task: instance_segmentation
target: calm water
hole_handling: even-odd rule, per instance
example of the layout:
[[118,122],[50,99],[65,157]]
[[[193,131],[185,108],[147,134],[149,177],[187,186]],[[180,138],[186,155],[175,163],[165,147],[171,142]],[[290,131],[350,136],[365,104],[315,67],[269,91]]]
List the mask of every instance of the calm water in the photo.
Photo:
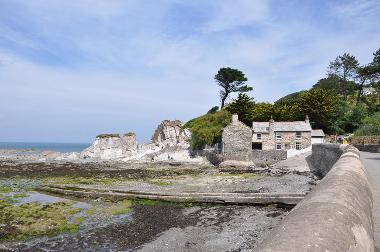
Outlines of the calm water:
[[41,143],[21,142],[0,142],[0,149],[20,149],[25,150],[44,151],[49,150],[53,151],[66,152],[79,152],[86,148],[90,146],[90,144],[88,143]]

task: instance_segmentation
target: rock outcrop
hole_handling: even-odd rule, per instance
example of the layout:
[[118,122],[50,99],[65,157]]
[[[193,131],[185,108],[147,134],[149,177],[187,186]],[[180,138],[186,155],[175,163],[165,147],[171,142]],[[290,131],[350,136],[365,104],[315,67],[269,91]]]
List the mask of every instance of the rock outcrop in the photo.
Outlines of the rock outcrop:
[[106,134],[98,135],[92,145],[88,148],[81,152],[81,158],[113,159],[118,159],[133,155],[137,152],[137,147],[136,138],[133,133],[128,133],[122,137],[118,134]]
[[191,135],[189,129],[182,129],[182,125],[181,121],[177,120],[172,121],[164,120],[159,125],[155,131],[152,137],[152,143],[159,145],[162,149],[167,147],[180,146],[184,148],[189,148],[189,141]]
[[135,133],[127,133],[122,136],[118,134],[106,134],[98,135],[92,145],[80,153],[80,158],[91,158],[105,160],[120,160],[124,161],[137,160],[162,161],[166,160],[183,161],[191,162],[192,161],[198,162],[202,161],[202,158],[193,158],[190,153],[189,149],[190,131],[187,129],[182,129],[182,125],[181,121],[177,120],[174,121],[164,120],[158,126],[153,135],[151,143],[137,144],[136,135]]

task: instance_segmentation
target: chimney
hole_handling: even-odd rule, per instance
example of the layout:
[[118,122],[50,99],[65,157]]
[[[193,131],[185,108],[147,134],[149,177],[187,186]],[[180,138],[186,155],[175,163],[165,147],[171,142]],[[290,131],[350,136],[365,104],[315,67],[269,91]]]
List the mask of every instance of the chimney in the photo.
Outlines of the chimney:
[[269,121],[269,134],[271,134],[271,132],[274,132],[274,120],[272,115],[271,114],[271,119]]
[[306,114],[305,121],[306,123],[310,123],[309,120],[308,114],[307,116]]
[[233,114],[232,117],[232,124],[236,124],[239,120],[238,119],[238,115],[237,114]]

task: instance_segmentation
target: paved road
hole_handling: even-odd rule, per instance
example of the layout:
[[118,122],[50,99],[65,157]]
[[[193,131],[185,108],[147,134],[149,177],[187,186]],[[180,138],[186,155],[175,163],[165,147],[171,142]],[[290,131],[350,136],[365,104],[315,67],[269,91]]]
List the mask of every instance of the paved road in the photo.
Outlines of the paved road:
[[374,203],[373,208],[374,222],[375,240],[375,244],[378,252],[380,249],[380,153],[361,152],[361,159],[367,170],[369,175],[370,180],[373,190],[373,195]]

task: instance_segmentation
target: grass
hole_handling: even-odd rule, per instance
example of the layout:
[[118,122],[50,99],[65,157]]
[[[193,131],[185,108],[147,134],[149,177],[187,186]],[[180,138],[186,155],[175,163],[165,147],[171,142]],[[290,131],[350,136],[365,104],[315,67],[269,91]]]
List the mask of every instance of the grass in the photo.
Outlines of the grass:
[[8,187],[0,187],[0,193],[9,193],[13,191],[12,188]]
[[14,194],[13,197],[13,198],[17,198],[15,199],[20,198],[24,198],[28,196],[27,194],[23,193],[16,193],[18,194]]
[[9,203],[4,200],[0,200],[0,241],[14,241],[26,239],[31,237],[46,236],[50,236],[65,232],[74,232],[78,231],[78,224],[72,224],[68,222],[69,217],[77,213],[82,210],[72,207],[71,203],[63,202],[53,203],[45,205],[36,202],[28,203],[19,206],[15,206]]
[[85,218],[81,216],[80,217],[76,217],[74,221],[76,224],[80,224],[84,222],[85,220]]
[[96,209],[95,208],[91,208],[86,210],[85,211],[84,213],[88,216],[91,216],[95,214],[96,213]]
[[129,212],[132,205],[133,204],[131,200],[123,200],[116,203],[109,208],[109,213],[110,211],[111,215],[116,215],[125,214]]
[[120,135],[116,133],[112,133],[110,134],[100,134],[95,137],[98,138],[105,138],[116,137],[120,137]]
[[62,184],[69,185],[73,184],[90,185],[98,184],[103,185],[111,185],[119,183],[124,181],[127,179],[113,178],[102,178],[84,177],[80,177],[65,176],[61,177],[54,177],[44,178],[44,183],[45,185],[52,184]]
[[176,184],[173,182],[168,181],[154,180],[149,180],[148,183],[157,185],[162,186],[171,186]]
[[127,132],[129,133],[125,133],[124,136],[135,136],[136,134],[132,132]]

